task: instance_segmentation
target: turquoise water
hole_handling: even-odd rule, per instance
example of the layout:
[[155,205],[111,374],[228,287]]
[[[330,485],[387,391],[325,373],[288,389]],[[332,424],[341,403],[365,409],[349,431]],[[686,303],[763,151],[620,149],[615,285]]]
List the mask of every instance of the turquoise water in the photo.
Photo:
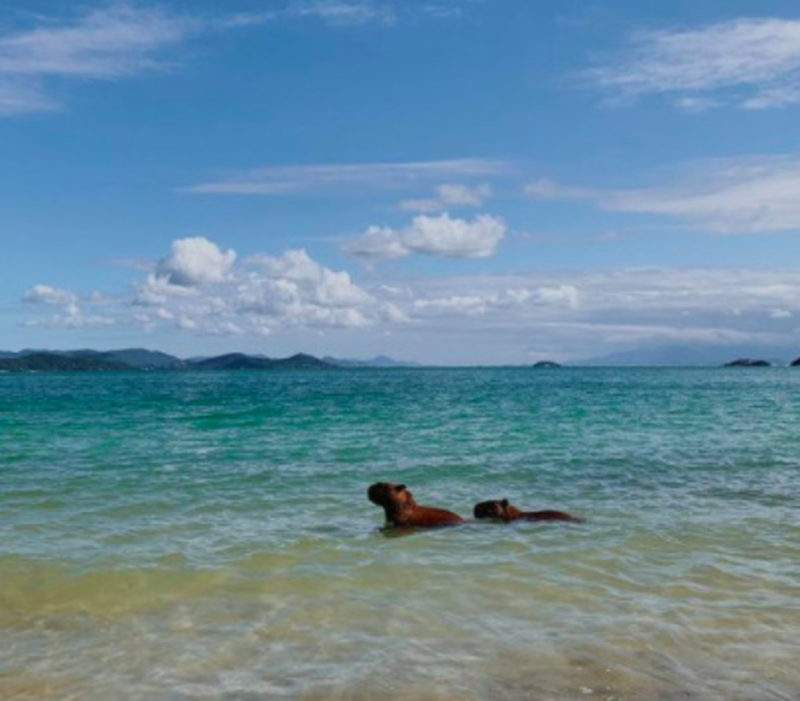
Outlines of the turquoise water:
[[[800,697],[800,428],[800,372],[787,369],[411,369],[302,372],[0,374],[0,698],[149,699],[217,698],[598,699],[795,699]],[[475,524],[396,537],[380,529],[383,514],[364,497],[371,481],[404,481],[421,502],[469,514],[476,501],[504,497],[526,509],[559,508],[586,517],[587,524]]]

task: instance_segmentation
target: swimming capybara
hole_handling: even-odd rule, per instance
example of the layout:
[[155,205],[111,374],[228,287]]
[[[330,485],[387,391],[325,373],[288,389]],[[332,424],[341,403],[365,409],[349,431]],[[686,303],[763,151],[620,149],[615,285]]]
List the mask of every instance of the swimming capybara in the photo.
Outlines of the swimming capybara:
[[464,521],[459,515],[444,509],[417,505],[411,493],[404,484],[399,484],[380,482],[371,485],[367,492],[368,499],[375,504],[384,508],[387,523],[392,526],[409,527],[435,527],[460,524]]
[[483,501],[474,506],[474,516],[478,519],[490,518],[504,521],[525,520],[585,522],[582,518],[575,517],[565,512],[554,510],[546,510],[525,512],[510,504],[508,499]]

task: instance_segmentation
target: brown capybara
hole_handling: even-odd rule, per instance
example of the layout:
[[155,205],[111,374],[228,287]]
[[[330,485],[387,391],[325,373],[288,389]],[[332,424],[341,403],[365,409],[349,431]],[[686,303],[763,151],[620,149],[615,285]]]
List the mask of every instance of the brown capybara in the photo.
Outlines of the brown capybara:
[[464,521],[460,516],[447,510],[438,508],[417,505],[411,493],[404,484],[399,484],[381,482],[370,485],[367,492],[368,499],[375,504],[384,508],[387,523],[392,526],[409,527],[436,527],[460,524]]
[[522,511],[509,503],[508,499],[492,500],[477,503],[474,508],[474,516],[478,519],[490,518],[505,521],[523,520],[584,522],[585,520],[558,510]]

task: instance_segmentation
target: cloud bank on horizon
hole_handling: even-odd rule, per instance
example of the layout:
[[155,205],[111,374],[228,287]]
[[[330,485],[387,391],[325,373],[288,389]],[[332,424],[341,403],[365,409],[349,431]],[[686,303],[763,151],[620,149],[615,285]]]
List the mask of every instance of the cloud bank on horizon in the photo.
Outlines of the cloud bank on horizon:
[[[0,205],[7,214],[9,273],[0,283],[1,327],[11,346],[145,344],[174,350],[216,348],[311,350],[361,357],[395,349],[407,358],[430,362],[524,362],[545,357],[566,360],[658,344],[800,346],[800,195],[800,159],[790,134],[800,103],[800,19],[742,0],[739,17],[681,14],[655,24],[632,2],[608,7],[606,19],[574,23],[523,3],[513,27],[504,3],[329,0],[276,3],[265,9],[248,2],[186,4],[165,1],[99,3],[60,17],[20,4],[0,11],[0,137],[12,145]],[[96,261],[136,259],[136,269]],[[559,41],[559,54],[536,51]],[[472,49],[478,36],[485,47],[478,58]],[[539,44],[522,31],[527,20]]]
[[[358,329],[394,333],[449,335],[464,339],[491,334],[498,345],[523,346],[525,358],[556,357],[564,359],[585,358],[599,350],[613,351],[637,344],[665,343],[787,345],[796,337],[796,311],[800,306],[800,270],[766,271],[754,269],[632,269],[608,271],[568,271],[419,278],[394,285],[376,281],[358,284],[347,271],[326,268],[302,249],[290,249],[277,256],[258,252],[240,260],[234,250],[224,250],[203,236],[174,240],[164,257],[150,262],[150,271],[132,282],[130,294],[111,297],[95,292],[83,297],[73,291],[38,283],[24,293],[22,300],[39,312],[27,324],[40,327],[134,327],[147,334],[169,329],[209,336],[240,338],[250,335],[267,337],[289,329],[315,333]],[[418,356],[423,360],[441,363],[444,359],[436,351]],[[464,354],[463,362],[478,362],[480,358]]]

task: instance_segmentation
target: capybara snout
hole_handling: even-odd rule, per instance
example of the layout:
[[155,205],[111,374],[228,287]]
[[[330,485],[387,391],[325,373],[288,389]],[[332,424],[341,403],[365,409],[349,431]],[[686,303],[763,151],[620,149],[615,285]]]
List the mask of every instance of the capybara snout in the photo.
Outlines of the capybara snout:
[[474,517],[478,519],[491,518],[506,518],[505,511],[509,505],[508,499],[490,500],[476,503],[473,510]]
[[368,489],[367,492],[368,499],[373,503],[380,506],[396,506],[407,502],[412,495],[407,489],[405,484],[399,484],[384,482],[373,483]]

